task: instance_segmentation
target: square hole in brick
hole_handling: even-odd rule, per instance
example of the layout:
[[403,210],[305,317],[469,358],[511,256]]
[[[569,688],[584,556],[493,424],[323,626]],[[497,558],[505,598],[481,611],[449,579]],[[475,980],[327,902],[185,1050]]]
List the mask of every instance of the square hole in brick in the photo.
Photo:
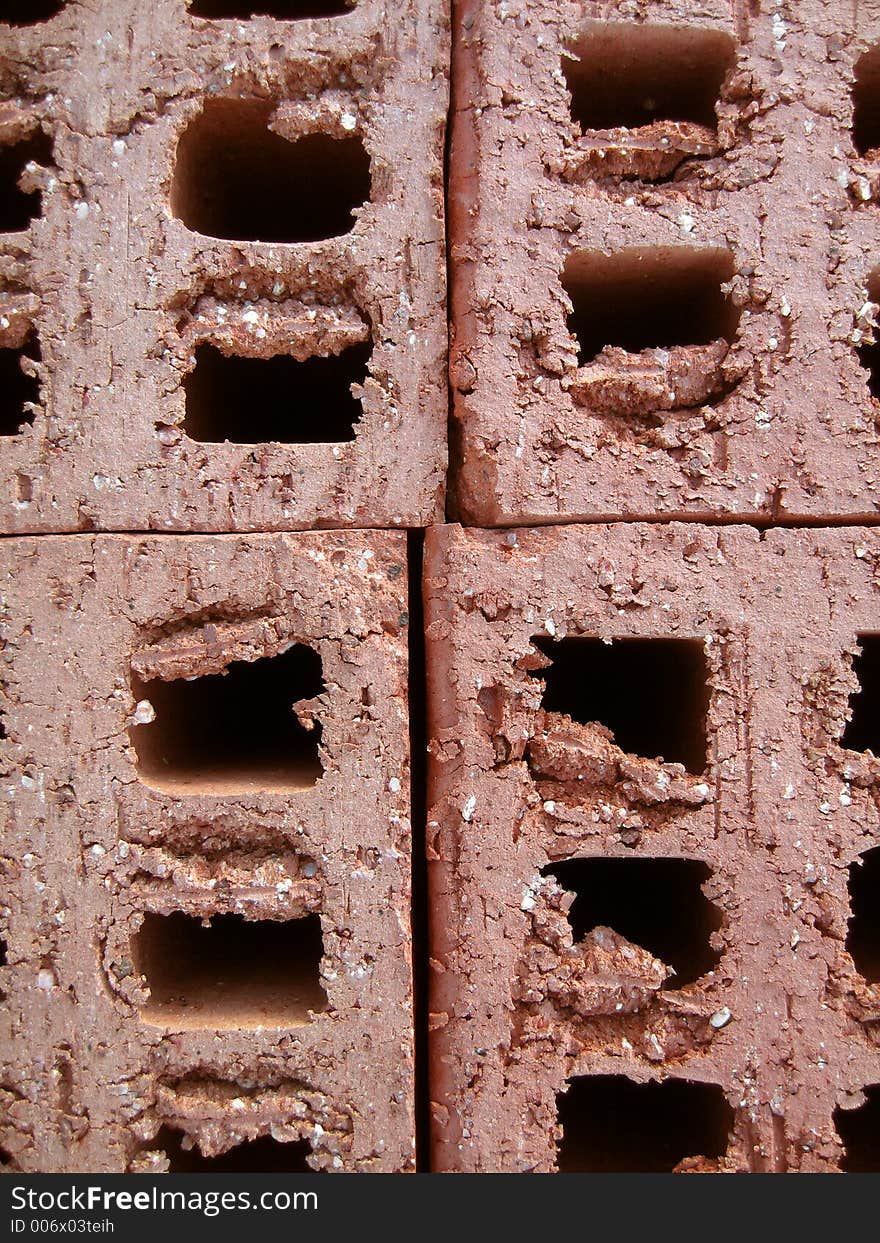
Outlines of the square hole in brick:
[[661,120],[695,123],[714,130],[717,126],[716,106],[723,83],[735,60],[735,43],[725,32],[697,28],[626,23],[595,24],[570,46],[561,63],[571,97],[572,116],[584,131],[639,127]]
[[876,848],[859,855],[850,866],[849,873],[850,915],[846,945],[856,968],[867,981],[873,983],[880,982],[880,848]]
[[0,24],[8,24],[16,26],[22,26],[33,25],[50,19],[60,13],[66,6],[65,0],[5,0],[0,7]]
[[265,359],[226,355],[209,343],[197,347],[195,367],[184,380],[186,402],[184,429],[189,438],[200,442],[267,443],[339,443],[353,440],[362,412],[361,400],[351,390],[365,381],[371,348],[369,343],[351,346],[337,354],[300,361],[284,354]]
[[551,665],[533,675],[544,680],[545,688],[541,703],[545,711],[562,713],[583,724],[600,723],[612,731],[615,743],[623,750],[643,757],[681,763],[691,773],[702,773],[706,766],[706,721],[709,703],[706,663],[701,642],[675,639],[619,639],[609,644],[599,639],[579,637],[553,640],[537,635],[532,644],[552,660]]
[[859,1108],[851,1110],[837,1109],[834,1114],[834,1123],[845,1150],[841,1165],[843,1172],[880,1173],[880,1085],[871,1085],[863,1089],[866,1100]]
[[734,255],[721,248],[673,247],[629,248],[608,255],[590,251],[575,252],[567,260],[561,281],[574,307],[567,324],[578,343],[579,364],[591,362],[606,346],[618,347],[634,354],[654,347],[704,346],[720,340],[734,342],[740,315],[721,287],[734,273]]
[[241,1143],[221,1154],[211,1157],[204,1156],[195,1142],[188,1146],[188,1137],[174,1128],[164,1125],[149,1146],[150,1150],[161,1149],[169,1160],[169,1173],[314,1173],[306,1159],[312,1150],[307,1141],[280,1142],[268,1136]]
[[321,724],[309,728],[296,716],[295,705],[318,696],[324,689],[320,654],[304,644],[297,644],[277,656],[230,663],[224,672],[190,679],[132,681],[134,696],[152,706],[153,721],[131,726],[130,737],[137,752],[139,772],[146,784],[174,793],[226,793],[256,789],[290,791],[307,788],[316,783],[323,772],[319,754]]
[[131,945],[135,969],[144,976],[151,995],[140,1014],[149,1023],[181,1029],[222,1028],[252,1028],[262,1026],[300,1027],[328,1006],[319,973],[323,947],[320,919],[316,914],[286,921],[248,920],[233,914],[216,915],[208,921],[179,912],[168,915],[147,913]]
[[558,1119],[564,1132],[558,1148],[557,1164],[560,1172],[671,1172],[682,1160],[698,1157],[716,1159],[725,1155],[734,1118],[733,1111],[719,1086],[676,1079],[639,1084],[624,1076],[584,1076],[570,1079],[567,1091],[558,1096]]
[[865,52],[856,62],[854,68],[855,79],[852,90],[853,110],[853,141],[858,154],[880,156],[880,44],[876,44]]
[[[872,334],[875,339],[857,347],[856,353],[862,366],[868,374],[868,387],[871,394],[874,399],[880,400],[880,328],[874,328]],[[868,297],[871,302],[880,303],[880,271],[876,270],[870,274],[867,283]]]
[[240,19],[247,20],[255,17],[266,16],[280,20],[332,17],[344,14],[354,7],[354,0],[347,3],[343,0],[191,0],[190,11],[191,15],[212,19]]
[[0,348],[0,436],[16,436],[33,423],[40,394],[40,388],[36,365],[42,357],[36,337],[32,333],[21,348]]
[[669,989],[683,988],[715,968],[721,954],[712,947],[711,936],[723,925],[721,912],[705,895],[702,888],[711,875],[709,868],[699,861],[676,858],[576,858],[548,865],[543,873],[553,875],[562,887],[576,896],[568,914],[574,939],[576,943],[598,927],[608,927],[632,943],[651,953],[673,971],[663,986]]
[[32,220],[39,216],[41,207],[41,195],[39,191],[20,187],[20,181],[29,163],[44,166],[52,163],[52,143],[50,138],[39,129],[33,135],[19,141],[0,146],[0,232],[17,232],[27,229]]
[[209,100],[179,139],[171,195],[172,212],[191,230],[222,239],[291,243],[315,241],[345,234],[355,225],[354,211],[369,199],[371,190],[370,160],[358,135],[336,138],[316,132],[291,141],[268,128],[274,106],[263,100]]
[[850,718],[845,727],[841,740],[842,747],[856,751],[870,751],[880,757],[880,635],[866,633],[857,635],[858,649],[853,661],[853,671],[859,683],[859,689],[849,697]]

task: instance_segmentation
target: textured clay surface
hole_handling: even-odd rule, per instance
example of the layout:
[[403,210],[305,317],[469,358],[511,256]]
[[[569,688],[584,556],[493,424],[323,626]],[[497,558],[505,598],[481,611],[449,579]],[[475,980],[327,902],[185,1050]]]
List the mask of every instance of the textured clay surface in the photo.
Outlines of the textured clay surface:
[[[724,1120],[715,1152],[704,1151],[696,1109],[684,1114],[685,1140],[673,1159],[679,1169],[815,1171],[835,1169],[843,1156],[839,1135],[860,1118],[864,1088],[880,1081],[879,923],[880,871],[871,872],[880,782],[879,740],[846,734],[860,717],[876,721],[880,681],[858,672],[860,636],[876,634],[880,612],[880,536],[873,530],[778,531],[639,524],[485,532],[445,526],[428,532],[425,586],[432,744],[427,842],[434,927],[431,1013],[434,1169],[473,1171],[550,1171],[566,1145],[557,1116],[589,1076],[621,1076],[623,1083],[714,1085]],[[673,648],[702,666],[702,700],[680,680],[661,684],[667,710],[655,713],[658,683],[645,670],[627,680],[626,662]],[[572,903],[565,879],[618,860],[612,903],[600,888]],[[603,663],[614,658],[616,674],[597,720],[559,710],[601,683]],[[561,684],[551,682],[553,652],[563,641],[595,656],[591,679],[570,665]],[[636,754],[623,749],[601,719],[607,708],[630,734],[648,722],[660,732]],[[626,932],[646,904],[660,911],[644,942]],[[852,924],[849,886],[862,874],[872,883]],[[647,1117],[640,1117],[625,1138],[635,1164]],[[652,943],[670,942],[679,980]],[[690,891],[669,882],[683,870],[693,878]],[[866,1159],[877,1168],[877,1121]],[[613,1119],[601,1139],[613,1148]],[[666,762],[675,749],[690,765]],[[866,1157],[855,1144],[848,1160]]]
[[[405,536],[397,533],[306,533],[244,537],[78,536],[9,538],[2,546],[2,674],[3,875],[0,1140],[12,1169],[47,1172],[188,1169],[187,1161],[248,1152],[247,1141],[262,1141],[257,1169],[398,1171],[414,1164]],[[264,724],[274,705],[297,735],[280,762]],[[186,704],[210,687],[216,698],[187,716]],[[261,677],[256,697],[240,689]],[[297,749],[309,762],[289,765]]]
[[[450,203],[453,415],[454,517],[482,526],[646,516],[875,517],[878,499],[877,401],[858,350],[873,340],[880,219],[877,209],[880,75],[866,52],[880,37],[880,19],[874,7],[808,0],[777,7],[725,0],[552,3],[547,0],[463,0],[454,63]],[[853,82],[859,72],[863,104],[857,147],[853,134]]]
[[[30,191],[34,221],[0,220],[0,356],[29,342],[27,367],[39,380],[1,419],[0,527],[15,532],[152,529],[220,531],[418,525],[442,518],[446,448],[446,330],[442,163],[448,88],[448,24],[445,4],[364,0],[338,17],[310,20],[211,20],[191,15],[183,0],[68,2],[50,22],[0,28],[0,166],[7,179],[0,196]],[[244,373],[241,408],[225,409],[237,387],[222,363],[264,362]],[[353,410],[340,429],[332,416],[339,405]]]

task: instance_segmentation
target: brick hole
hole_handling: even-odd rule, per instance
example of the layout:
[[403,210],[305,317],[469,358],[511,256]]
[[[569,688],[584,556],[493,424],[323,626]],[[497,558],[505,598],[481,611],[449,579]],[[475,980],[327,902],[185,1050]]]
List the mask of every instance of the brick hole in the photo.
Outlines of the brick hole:
[[292,706],[299,701],[312,699],[324,690],[320,655],[306,645],[296,644],[281,654],[249,662],[233,661],[224,673],[171,681],[131,679],[136,700],[148,700],[156,714],[153,722],[131,726],[131,740],[137,751],[138,769],[147,783],[165,791],[221,793],[249,789],[298,790],[314,786],[323,771],[319,756],[320,724],[309,730],[297,718]]
[[250,19],[254,17],[265,16],[281,20],[292,20],[340,16],[350,11],[354,6],[354,0],[347,4],[344,0],[254,0],[250,3],[245,0],[191,0],[190,15],[213,19]]
[[[856,348],[856,353],[862,366],[868,372],[868,388],[873,398],[880,400],[880,328],[873,328],[872,335],[876,339]],[[869,276],[867,284],[869,301],[880,303],[880,271],[875,271]]]
[[268,1136],[241,1143],[226,1152],[213,1157],[205,1157],[195,1143],[191,1148],[183,1148],[183,1134],[171,1127],[164,1125],[150,1145],[150,1149],[163,1149],[169,1161],[169,1173],[315,1173],[305,1160],[312,1150],[307,1141],[279,1142]]
[[19,183],[27,165],[32,162],[44,166],[51,164],[53,159],[53,145],[49,136],[39,130],[26,139],[0,146],[0,232],[18,232],[27,229],[32,220],[39,216],[41,207],[41,195],[39,190],[28,191],[20,188]]
[[22,347],[0,349],[0,436],[15,436],[22,432],[24,428],[33,424],[35,415],[34,408],[39,401],[40,387],[34,364],[42,360],[38,340],[32,332]]
[[8,953],[7,944],[5,938],[0,937],[0,967],[6,967],[8,960]]
[[312,444],[353,441],[362,412],[361,400],[352,394],[352,385],[363,385],[372,346],[368,343],[351,346],[337,354],[300,361],[284,354],[265,359],[226,355],[210,344],[197,346],[195,367],[184,379],[186,402],[184,429],[189,438],[201,442]]
[[34,25],[52,18],[60,13],[66,6],[66,0],[6,0],[0,6],[0,24],[20,26]]
[[132,943],[132,956],[137,971],[145,976],[151,997],[140,1013],[149,1022],[185,1028],[250,1028],[261,1025],[300,1026],[310,1021],[309,1011],[322,1012],[328,1004],[319,973],[323,947],[320,919],[317,915],[283,921],[261,920],[250,921],[233,914],[215,915],[206,926],[201,919],[179,912],[167,916],[148,912]]
[[726,1152],[735,1115],[719,1086],[676,1079],[639,1084],[621,1075],[575,1077],[569,1080],[567,1091],[558,1095],[558,1119],[564,1134],[558,1148],[557,1164],[560,1172],[672,1172],[679,1162],[690,1157],[721,1158]]
[[370,161],[359,136],[337,139],[317,132],[291,142],[267,128],[274,106],[263,101],[209,100],[201,113],[190,125],[179,140],[171,197],[172,210],[189,229],[222,239],[294,243],[320,240],[348,233],[355,223],[353,212],[367,201],[371,192]]
[[865,155],[880,148],[880,43],[864,53],[854,64],[855,79],[852,91],[853,109],[853,141],[858,154]]
[[872,1085],[862,1089],[867,1099],[861,1107],[853,1110],[836,1109],[834,1115],[834,1124],[846,1151],[840,1165],[843,1172],[870,1173],[880,1172],[880,1085]]
[[546,711],[564,713],[580,724],[600,723],[612,731],[616,745],[626,752],[649,758],[681,763],[692,773],[703,773],[707,763],[706,723],[709,701],[705,655],[700,641],[673,639],[617,639],[611,645],[599,639],[578,637],[555,640],[535,635],[531,643],[553,661],[549,667],[532,674],[546,683],[541,705]]
[[555,863],[542,870],[554,876],[562,887],[576,896],[568,914],[575,943],[597,927],[609,927],[629,941],[646,950],[676,971],[663,985],[668,989],[680,989],[700,978],[716,966],[721,954],[712,948],[710,937],[723,925],[720,910],[705,897],[702,887],[712,874],[703,862],[678,858],[578,858]]
[[624,250],[608,255],[592,252],[576,252],[569,257],[561,281],[574,306],[567,325],[577,340],[579,365],[591,362],[606,346],[616,346],[634,353],[656,347],[708,345],[719,339],[734,342],[740,315],[720,286],[734,275],[734,256],[726,249],[677,246]]
[[880,982],[880,847],[864,852],[850,865],[849,872],[850,916],[846,941],[846,950],[851,954],[855,966],[864,979],[872,983]]
[[735,60],[735,42],[723,32],[682,27],[607,23],[594,25],[571,45],[561,64],[571,97],[571,117],[585,131],[622,127],[633,128],[661,120],[692,122],[714,130],[718,127],[716,109],[721,87]]
[[876,755],[880,755],[880,634],[858,634],[858,650],[853,659],[853,671],[859,683],[859,690],[850,696],[850,719],[846,725],[841,738],[841,746],[856,751],[871,751]]

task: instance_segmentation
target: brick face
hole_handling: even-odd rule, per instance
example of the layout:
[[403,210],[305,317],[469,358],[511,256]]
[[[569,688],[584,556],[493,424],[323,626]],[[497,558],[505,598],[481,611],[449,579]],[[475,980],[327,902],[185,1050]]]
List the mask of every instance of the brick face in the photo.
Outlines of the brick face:
[[[717,1085],[732,1111],[730,1133],[717,1153],[684,1147],[674,1159],[707,1157],[709,1168],[748,1170],[834,1169],[842,1156],[832,1120],[835,1107],[858,1105],[862,1087],[877,1082],[876,994],[854,965],[847,936],[849,865],[877,842],[874,807],[875,758],[841,745],[850,696],[859,690],[852,663],[862,635],[877,630],[876,537],[872,530],[792,531],[620,525],[486,533],[447,526],[429,533],[426,560],[427,626],[433,737],[427,838],[436,926],[431,1006],[435,1163],[441,1170],[550,1170],[556,1160],[557,1098],[568,1083],[608,1076]],[[608,733],[543,703],[555,643],[588,644],[592,639],[617,661],[615,687],[630,703],[597,702],[598,658],[586,687],[570,667],[565,693],[580,689],[586,721],[615,722],[618,737],[638,737],[660,676],[643,657],[683,642],[705,658],[705,769],[660,762],[682,711],[698,731],[704,713],[680,670],[662,689],[667,707],[637,754],[610,740]],[[639,678],[625,690],[621,665],[639,659]]]
[[[23,331],[34,331],[40,348],[40,397],[31,424],[3,440],[3,530],[21,532],[136,529],[216,531],[418,525],[443,517],[446,407],[442,145],[446,111],[448,40],[444,6],[389,6],[366,0],[337,21],[207,20],[190,16],[182,0],[162,0],[147,12],[133,3],[67,6],[50,24],[14,28],[2,34],[8,66],[0,83],[0,141],[41,131],[52,140],[52,156],[33,176],[42,188],[42,211],[28,230],[0,237],[5,321],[0,347],[18,348]],[[368,369],[355,394],[363,408],[351,438],[331,443],[278,443],[339,439],[329,428],[326,391],[259,394],[257,404],[275,401],[278,426],[272,436],[252,431],[263,410],[244,408],[236,436],[226,427],[189,436],[186,386],[201,346],[212,344],[224,354],[260,360],[276,356],[335,358],[352,343],[369,347]],[[336,381],[344,401],[351,377]]]
[[[454,482],[453,513],[465,523],[494,526],[625,517],[751,518],[873,516],[876,502],[875,402],[854,347],[868,338],[870,276],[876,264],[875,164],[858,152],[851,137],[853,67],[879,34],[870,17],[854,32],[837,4],[802,3],[781,17],[723,3],[660,3],[464,5],[457,49],[450,191]],[[687,262],[723,292],[736,323],[707,311],[693,323],[685,307],[695,296]],[[578,343],[578,300],[596,322]],[[612,101],[603,113],[595,95]]]
[[419,0],[156,0],[9,4],[0,25],[0,787],[0,1168],[24,1172],[333,1172],[638,1170],[804,1172],[880,1169],[880,620],[877,492],[880,23],[874,13],[822,0],[768,6],[724,0],[505,0],[432,5]]
[[[3,1144],[23,1171],[161,1169],[166,1151],[154,1140],[161,1125],[197,1141],[206,1157],[260,1136],[307,1141],[315,1168],[403,1171],[413,1162],[411,970],[409,940],[410,845],[404,535],[308,533],[293,536],[16,538],[3,545],[5,672],[3,718],[5,937],[3,1045],[13,1053],[4,1078]],[[180,786],[182,756],[201,739],[176,732],[175,703],[150,693],[216,679],[226,688],[297,643],[320,657],[324,690],[296,706],[320,727],[320,776],[266,769],[260,718],[266,702],[236,698],[229,716],[222,697],[195,724],[217,747]],[[163,731],[165,775],[143,771],[144,742],[132,739],[146,729]],[[275,666],[285,704],[302,697],[295,678]],[[154,675],[133,694],[133,670]]]

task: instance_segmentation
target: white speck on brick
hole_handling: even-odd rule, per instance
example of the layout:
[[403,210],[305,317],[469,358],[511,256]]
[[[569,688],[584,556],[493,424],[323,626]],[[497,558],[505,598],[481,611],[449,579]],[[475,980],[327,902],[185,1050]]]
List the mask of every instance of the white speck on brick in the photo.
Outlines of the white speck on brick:
[[151,702],[146,699],[141,699],[136,706],[133,715],[133,722],[138,725],[147,725],[153,722],[156,718],[155,710]]

